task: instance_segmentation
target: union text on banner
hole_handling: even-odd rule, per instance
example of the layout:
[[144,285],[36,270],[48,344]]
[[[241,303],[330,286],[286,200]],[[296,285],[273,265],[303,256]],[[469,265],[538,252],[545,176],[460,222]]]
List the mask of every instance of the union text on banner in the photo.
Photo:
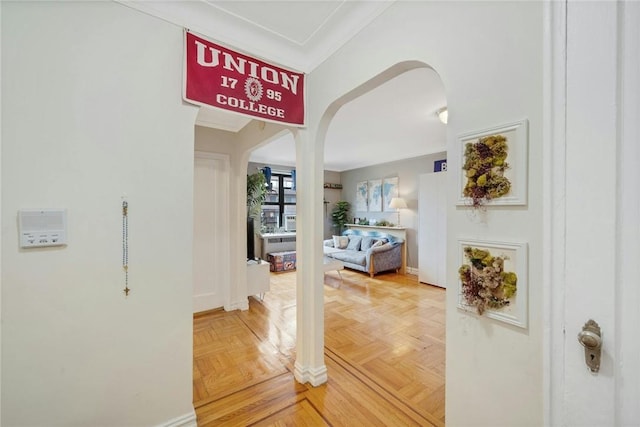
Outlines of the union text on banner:
[[299,126],[304,126],[305,113],[304,74],[290,71],[264,62],[224,47],[185,31],[185,77],[184,100],[200,105],[207,105],[256,117],[261,119]]

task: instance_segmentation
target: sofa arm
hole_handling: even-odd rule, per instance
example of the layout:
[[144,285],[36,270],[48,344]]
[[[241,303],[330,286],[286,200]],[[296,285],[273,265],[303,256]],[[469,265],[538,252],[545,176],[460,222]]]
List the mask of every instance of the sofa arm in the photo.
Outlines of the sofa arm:
[[366,261],[370,275],[372,276],[376,273],[383,271],[402,268],[402,243],[388,243],[375,248],[371,248],[367,253],[366,257]]
[[333,239],[328,239],[323,241],[323,246],[330,247],[334,247],[334,243]]
[[369,249],[368,248],[367,255],[368,255],[381,252],[385,252],[392,249],[399,245],[396,243],[387,242],[379,246],[373,247]]

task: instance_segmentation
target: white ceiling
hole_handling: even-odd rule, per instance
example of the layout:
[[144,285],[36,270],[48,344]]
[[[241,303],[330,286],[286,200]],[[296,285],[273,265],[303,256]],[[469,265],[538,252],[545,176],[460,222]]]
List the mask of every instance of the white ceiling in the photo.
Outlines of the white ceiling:
[[[227,1],[209,0],[187,1],[142,1],[116,0],[121,3],[191,30],[220,43],[290,69],[309,73],[394,2],[392,1],[290,1]],[[435,111],[446,104],[443,85],[436,73],[427,69],[419,69],[404,73],[340,108],[330,124],[325,143],[325,169],[341,171],[438,152],[445,150],[445,126],[438,121]],[[292,137],[288,135],[253,152],[250,161],[289,166],[295,166],[295,151]],[[201,108],[195,124],[236,132],[251,120],[239,115],[211,108]]]
[[[339,172],[367,166],[440,152],[446,150],[446,126],[436,117],[436,111],[446,104],[444,89],[439,77],[433,70],[422,68],[406,72],[341,107],[329,125],[325,141],[325,169]],[[251,161],[262,163],[295,166],[295,150],[293,137],[288,134],[252,152]]]

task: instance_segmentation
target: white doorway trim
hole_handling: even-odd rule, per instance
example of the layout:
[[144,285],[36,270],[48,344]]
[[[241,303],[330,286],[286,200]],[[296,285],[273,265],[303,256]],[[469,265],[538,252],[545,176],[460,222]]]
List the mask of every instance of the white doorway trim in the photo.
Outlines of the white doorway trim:
[[617,382],[615,392],[615,425],[635,425],[640,419],[640,344],[638,338],[637,326],[640,322],[640,290],[638,286],[640,275],[640,176],[640,121],[640,53],[640,2],[621,2],[618,12],[620,43],[618,53],[618,83],[619,108],[621,113],[618,117],[619,147],[618,162],[618,213],[616,234],[618,238],[617,257],[619,263],[616,269],[619,273],[616,279],[616,306],[618,315],[616,321],[616,337],[618,362],[615,369],[615,375]]
[[566,224],[564,199],[565,195],[566,105],[566,3],[562,1],[549,1],[544,4],[543,78],[543,266],[543,416],[544,426],[559,425],[559,418],[562,411],[564,343],[563,339],[564,331],[563,309],[564,305],[564,292],[561,286],[564,282],[565,254],[565,232]]

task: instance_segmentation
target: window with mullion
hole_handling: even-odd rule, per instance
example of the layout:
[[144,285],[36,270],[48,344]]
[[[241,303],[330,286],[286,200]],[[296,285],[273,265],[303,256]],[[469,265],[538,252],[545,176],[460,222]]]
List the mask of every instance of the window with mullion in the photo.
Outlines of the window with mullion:
[[267,193],[264,204],[262,206],[262,229],[266,232],[273,232],[285,226],[284,215],[296,213],[296,193],[291,175],[281,174],[272,174],[269,191]]

